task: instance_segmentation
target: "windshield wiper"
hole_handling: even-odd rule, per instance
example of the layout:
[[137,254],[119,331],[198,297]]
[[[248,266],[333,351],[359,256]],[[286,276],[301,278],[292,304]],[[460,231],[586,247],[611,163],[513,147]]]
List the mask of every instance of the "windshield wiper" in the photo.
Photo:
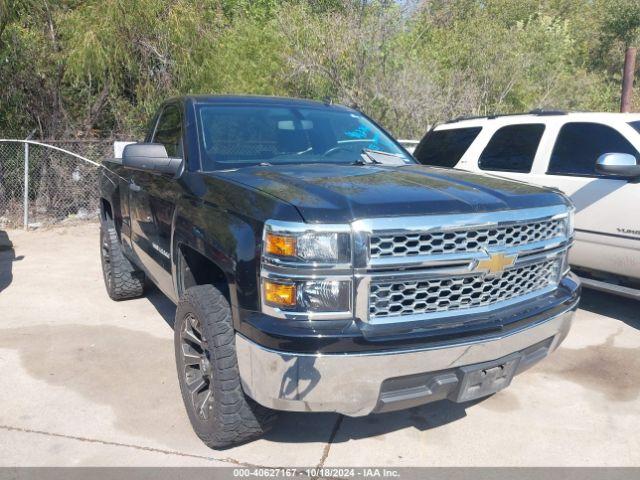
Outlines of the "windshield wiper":
[[405,165],[406,161],[403,155],[393,153],[375,150],[367,148],[363,148],[361,151],[361,158],[353,163],[357,165],[369,165],[373,164],[382,165]]
[[355,165],[368,165],[379,164],[381,163],[368,153],[367,153],[365,148],[361,152],[360,158],[352,163]]

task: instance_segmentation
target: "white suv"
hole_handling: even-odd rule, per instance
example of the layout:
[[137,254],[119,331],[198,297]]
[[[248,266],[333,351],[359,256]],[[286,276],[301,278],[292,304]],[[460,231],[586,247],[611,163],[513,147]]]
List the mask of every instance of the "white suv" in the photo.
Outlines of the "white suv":
[[533,111],[528,114],[495,116],[459,119],[432,128],[420,142],[414,154],[421,163],[501,176],[526,182],[560,189],[572,199],[576,208],[575,226],[576,240],[570,258],[574,271],[582,277],[585,286],[640,299],[640,114],[594,113],[568,113],[552,111]]

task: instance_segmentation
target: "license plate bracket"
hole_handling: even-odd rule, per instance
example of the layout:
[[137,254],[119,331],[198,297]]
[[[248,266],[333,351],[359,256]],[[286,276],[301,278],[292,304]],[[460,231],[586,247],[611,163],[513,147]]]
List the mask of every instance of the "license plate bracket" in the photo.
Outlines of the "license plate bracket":
[[462,377],[456,400],[458,402],[466,402],[487,396],[497,392],[509,386],[522,356],[516,355],[497,360],[469,366],[461,367]]

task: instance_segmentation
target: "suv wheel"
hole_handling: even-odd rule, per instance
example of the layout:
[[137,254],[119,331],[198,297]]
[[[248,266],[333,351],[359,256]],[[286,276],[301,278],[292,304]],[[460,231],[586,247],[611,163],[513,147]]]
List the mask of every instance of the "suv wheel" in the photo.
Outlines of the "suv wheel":
[[188,288],[181,298],[177,308],[174,329],[174,339],[179,385],[190,421],[196,433],[206,445],[212,448],[224,448],[259,437],[271,427],[276,417],[275,412],[260,405],[245,395],[242,390],[235,348],[235,332],[233,328],[229,303],[223,294],[210,284]]
[[136,269],[124,254],[113,221],[108,220],[101,222],[100,233],[100,240],[101,260],[104,280],[107,291],[111,299],[116,300],[121,300],[139,297],[143,295],[145,277],[144,273]]

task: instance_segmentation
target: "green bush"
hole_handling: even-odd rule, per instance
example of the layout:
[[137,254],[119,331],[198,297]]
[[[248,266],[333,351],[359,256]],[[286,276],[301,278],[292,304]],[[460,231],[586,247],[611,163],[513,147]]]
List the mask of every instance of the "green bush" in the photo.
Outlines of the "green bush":
[[583,110],[617,110],[623,48],[637,41],[640,19],[639,0],[456,0],[397,1],[383,0],[48,0],[0,0],[0,135],[24,136],[35,128],[41,137],[139,137],[156,106],[167,97],[187,93],[239,93],[330,98],[362,109],[399,136],[419,137],[428,125],[461,114],[509,113],[538,107]]

